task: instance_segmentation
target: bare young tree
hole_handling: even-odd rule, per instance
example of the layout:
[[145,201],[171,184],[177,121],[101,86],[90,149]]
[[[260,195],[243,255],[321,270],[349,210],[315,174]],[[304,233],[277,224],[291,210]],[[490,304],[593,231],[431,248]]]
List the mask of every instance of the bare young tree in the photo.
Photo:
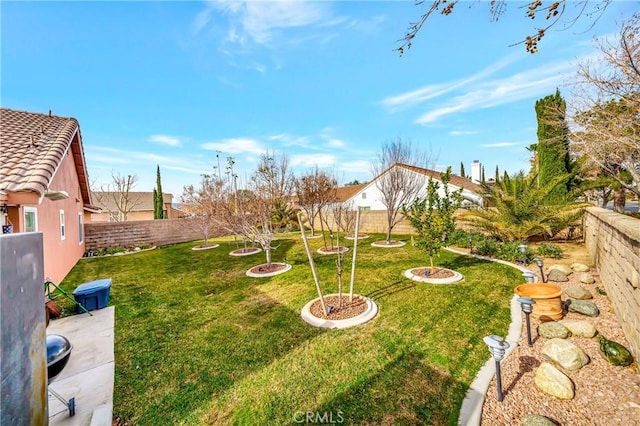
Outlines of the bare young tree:
[[293,177],[289,167],[289,161],[286,155],[277,156],[273,153],[268,152],[261,155],[257,168],[251,178],[251,191],[244,191],[241,196],[237,196],[233,203],[227,203],[227,210],[224,216],[227,229],[231,232],[240,235],[245,239],[260,244],[265,253],[267,269],[271,267],[272,261],[272,246],[279,223],[273,220],[277,208],[290,202],[293,185]]
[[319,169],[317,166],[295,180],[295,190],[297,197],[298,204],[304,213],[311,228],[311,236],[315,236],[315,221],[324,205],[330,202],[335,198],[335,190],[337,186],[337,180],[329,173]]
[[424,176],[411,170],[411,166],[426,167],[431,160],[430,156],[413,149],[410,141],[406,142],[399,138],[395,140],[383,143],[381,151],[376,162],[372,163],[372,171],[376,178],[376,186],[381,195],[381,201],[386,209],[387,228],[386,239],[387,244],[391,242],[391,233],[393,229],[402,218],[399,213],[404,205],[411,203],[426,185]]
[[200,186],[196,188],[193,185],[185,186],[181,195],[182,209],[192,221],[194,227],[202,233],[204,242],[203,247],[209,246],[208,240],[212,232],[216,227],[220,227],[222,223],[222,215],[224,214],[227,201],[225,186],[221,179],[207,174],[202,175]]
[[601,170],[623,188],[640,196],[640,36],[640,14],[636,14],[622,25],[619,35],[615,41],[600,38],[596,41],[600,56],[596,62],[583,62],[578,69],[579,80],[574,95],[573,113],[574,129],[571,136],[573,150],[586,158],[585,167]]
[[143,202],[138,194],[134,195],[132,191],[138,179],[136,175],[130,175],[124,176],[112,171],[112,182],[101,186],[101,192],[94,192],[93,195],[98,205],[108,211],[110,220],[118,222],[123,222],[127,220],[127,216],[134,208]]

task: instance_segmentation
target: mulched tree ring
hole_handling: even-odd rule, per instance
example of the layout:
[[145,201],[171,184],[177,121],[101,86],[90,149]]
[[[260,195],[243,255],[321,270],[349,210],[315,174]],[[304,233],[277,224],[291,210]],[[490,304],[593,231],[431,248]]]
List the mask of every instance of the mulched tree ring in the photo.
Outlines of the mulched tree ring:
[[419,268],[414,268],[404,271],[403,275],[408,278],[414,281],[423,282],[433,284],[448,284],[460,281],[464,278],[460,273],[446,268],[436,267],[433,268],[429,267],[417,267]]
[[280,274],[288,271],[293,267],[289,264],[283,263],[272,262],[270,266],[263,264],[255,266],[246,271],[246,275],[252,277],[268,277]]
[[261,252],[263,250],[258,247],[246,247],[248,248],[243,248],[234,250],[229,253],[232,256],[246,256]]
[[367,308],[367,304],[365,299],[354,295],[353,301],[349,302],[349,294],[342,294],[342,306],[340,306],[338,296],[328,296],[324,297],[325,305],[332,306],[331,312],[325,316],[320,300],[317,300],[311,305],[310,310],[311,314],[318,318],[333,320],[341,320],[355,317],[363,313]]
[[[360,234],[357,239],[360,240],[369,238],[369,235],[364,234]],[[355,236],[353,235],[350,235],[343,237],[348,240],[354,240],[355,238]]]
[[401,247],[405,245],[406,245],[406,243],[402,241],[392,240],[390,241],[378,241],[371,243],[371,246],[375,247],[390,248]]
[[319,249],[318,248],[318,253],[323,255],[327,255],[344,253],[350,250],[348,249],[350,248],[343,246],[338,246],[334,247],[323,247]]

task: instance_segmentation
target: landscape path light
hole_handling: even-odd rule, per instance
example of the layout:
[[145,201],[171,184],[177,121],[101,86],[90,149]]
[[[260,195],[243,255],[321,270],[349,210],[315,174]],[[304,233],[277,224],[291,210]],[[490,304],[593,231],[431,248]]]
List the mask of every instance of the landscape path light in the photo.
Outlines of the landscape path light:
[[532,298],[526,297],[520,297],[516,299],[520,303],[522,311],[524,312],[526,319],[527,338],[528,346],[532,347],[531,329],[530,322],[530,315],[533,309],[533,304],[536,302]]
[[473,240],[471,236],[468,236],[468,240],[470,249],[470,254],[473,254]]
[[547,281],[544,274],[544,263],[542,258],[538,257],[537,256],[534,260],[540,270],[542,282],[544,283],[548,282]]
[[526,283],[535,283],[537,278],[535,273],[528,271],[527,272],[523,272],[522,276],[524,277]]
[[496,380],[498,396],[498,400],[500,403],[503,399],[501,379],[500,362],[504,357],[506,349],[510,347],[509,343],[505,341],[502,337],[495,335],[490,335],[483,338],[483,340],[489,348],[489,350],[493,357],[495,362],[496,376]]
[[527,264],[527,256],[526,258],[527,245],[523,243],[518,246],[518,248],[522,255],[522,262],[525,267]]

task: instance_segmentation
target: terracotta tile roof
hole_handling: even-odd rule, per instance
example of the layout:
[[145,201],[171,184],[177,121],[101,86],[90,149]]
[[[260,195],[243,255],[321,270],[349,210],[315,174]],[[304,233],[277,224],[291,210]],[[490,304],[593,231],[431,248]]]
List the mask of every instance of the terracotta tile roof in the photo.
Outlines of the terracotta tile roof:
[[[35,192],[40,195],[44,194],[67,151],[71,148],[80,182],[80,187],[85,205],[90,205],[91,201],[89,192],[85,161],[82,149],[79,125],[76,119],[72,118],[0,108],[0,190],[7,192]],[[50,188],[56,190],[60,188]]]
[[344,202],[348,200],[369,184],[367,183],[363,183],[365,184],[351,185],[336,188],[336,198],[338,202]]
[[[480,194],[484,192],[481,186],[472,182],[470,179],[455,175],[452,174],[450,178],[450,184],[460,188],[460,187],[473,192]],[[441,177],[441,172],[436,171],[419,167],[408,165],[400,163],[395,164],[396,165],[407,169],[424,175],[439,180]]]
[[[153,211],[154,207],[153,192],[129,192],[130,207],[133,205],[131,211]],[[112,192],[104,192],[92,191],[93,204],[103,210],[109,210],[113,211],[117,209],[113,195],[118,193]],[[163,193],[163,200],[164,204],[172,205],[173,195],[169,193]]]

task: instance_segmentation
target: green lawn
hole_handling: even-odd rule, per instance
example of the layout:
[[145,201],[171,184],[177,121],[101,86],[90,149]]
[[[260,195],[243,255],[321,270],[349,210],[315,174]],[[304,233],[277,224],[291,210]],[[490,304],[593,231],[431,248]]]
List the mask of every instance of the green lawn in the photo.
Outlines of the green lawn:
[[[462,257],[443,251],[436,264],[460,271],[467,279],[454,285],[433,285],[411,282],[400,275],[405,269],[429,264],[425,255],[409,245],[392,249],[370,247],[370,243],[384,237],[377,235],[359,242],[355,292],[373,298],[381,310],[376,318],[363,326],[342,330],[318,330],[300,319],[300,309],[317,294],[299,233],[280,239],[272,260],[293,264],[292,271],[270,278],[249,278],[243,274],[249,267],[265,262],[263,253],[242,257],[230,257],[228,253],[236,246],[224,240],[216,250],[191,251],[196,243],[182,244],[131,255],[81,260],[61,285],[69,292],[85,281],[109,277],[113,280],[110,303],[116,307],[114,416],[124,424],[156,425],[171,424],[296,424],[309,411],[351,424],[455,424],[466,390],[481,366],[491,356],[481,338],[489,334],[506,335],[510,319],[509,303],[514,287],[522,282],[520,271],[503,265]],[[327,293],[337,291],[335,256],[315,256],[319,277]],[[352,251],[347,252],[344,279],[348,287]],[[313,248],[320,247],[321,239],[309,240]]]

